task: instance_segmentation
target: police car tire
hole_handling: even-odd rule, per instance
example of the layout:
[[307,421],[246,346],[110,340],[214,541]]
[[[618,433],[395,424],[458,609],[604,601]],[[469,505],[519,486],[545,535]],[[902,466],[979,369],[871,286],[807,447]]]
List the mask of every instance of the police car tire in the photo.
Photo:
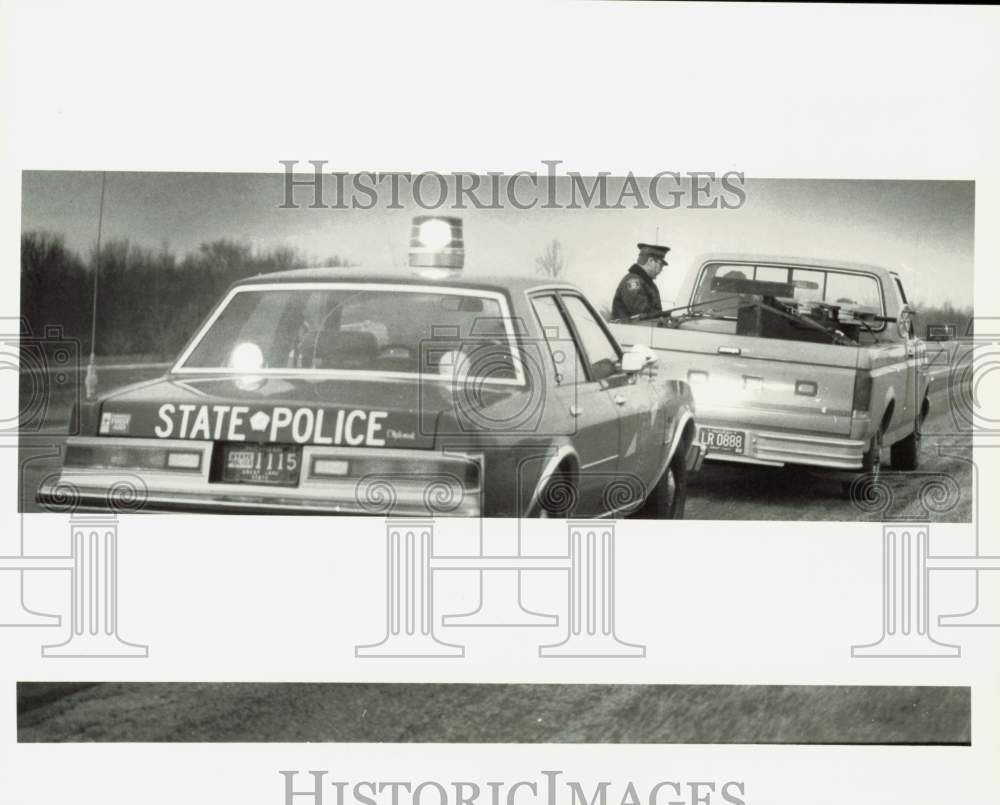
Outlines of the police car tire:
[[637,515],[645,519],[683,519],[686,501],[687,481],[687,466],[684,452],[679,447],[672,460]]
[[571,474],[565,466],[559,466],[548,481],[546,488],[542,491],[535,516],[541,518],[565,518],[575,509],[577,501],[576,497],[577,491],[571,480]]

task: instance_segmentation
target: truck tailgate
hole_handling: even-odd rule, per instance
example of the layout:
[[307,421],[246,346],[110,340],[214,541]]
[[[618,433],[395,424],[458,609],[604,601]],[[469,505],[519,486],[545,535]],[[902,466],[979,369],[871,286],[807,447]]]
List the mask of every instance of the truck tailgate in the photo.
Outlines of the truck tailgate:
[[850,435],[853,394],[860,350],[856,347],[724,334],[701,329],[691,330],[632,325],[611,325],[621,344],[643,344],[657,351],[659,359],[658,370],[673,379],[685,380],[691,385],[695,400],[697,421],[701,424],[728,424],[760,429],[779,428],[783,431],[845,437]]

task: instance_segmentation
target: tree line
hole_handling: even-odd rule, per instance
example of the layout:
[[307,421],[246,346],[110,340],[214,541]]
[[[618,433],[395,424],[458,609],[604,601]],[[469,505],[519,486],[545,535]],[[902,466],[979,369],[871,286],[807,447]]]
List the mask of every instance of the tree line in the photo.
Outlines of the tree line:
[[926,335],[926,329],[928,325],[954,325],[957,337],[970,336],[974,335],[974,309],[970,306],[956,306],[947,299],[942,305],[932,305],[918,301],[914,303],[915,313],[914,317],[915,331],[918,336],[922,338]]
[[[252,275],[306,266],[346,267],[354,264],[337,254],[317,261],[294,248],[283,246],[257,251],[248,243],[222,238],[204,243],[180,258],[166,244],[155,250],[118,238],[101,247],[96,338],[96,353],[100,356],[145,356],[164,361],[176,355],[214,304],[233,282]],[[95,247],[84,257],[67,247],[61,235],[38,230],[21,234],[21,312],[35,336],[41,336],[48,326],[61,326],[63,337],[79,341],[82,356],[90,352],[93,291],[98,255]],[[915,304],[917,333],[923,337],[927,324],[954,324],[959,336],[969,334],[973,309],[945,303],[939,306]],[[536,261],[537,273],[559,279],[566,273],[567,259],[561,243],[554,239]],[[606,304],[600,308],[606,319],[611,314]]]
[[94,281],[98,280],[98,301],[95,349],[98,356],[142,355],[165,360],[177,354],[203,318],[233,282],[257,274],[308,266],[344,267],[354,264],[337,254],[321,260],[312,259],[295,248],[281,246],[257,251],[247,243],[223,238],[205,243],[180,258],[166,245],[154,250],[120,239],[107,242],[84,257],[66,246],[63,236],[51,232],[33,231],[21,234],[21,313],[35,337],[43,335],[46,327],[60,326],[63,337],[79,340],[82,355],[90,352]]

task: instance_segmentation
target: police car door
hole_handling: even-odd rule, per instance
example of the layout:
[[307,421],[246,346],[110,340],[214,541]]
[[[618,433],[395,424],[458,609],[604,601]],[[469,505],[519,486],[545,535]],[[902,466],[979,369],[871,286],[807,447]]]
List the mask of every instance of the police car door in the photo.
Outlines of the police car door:
[[577,294],[561,293],[560,296],[586,352],[591,374],[598,377],[617,410],[619,425],[619,455],[616,469],[620,484],[615,497],[621,503],[628,499],[622,497],[624,489],[634,490],[634,494],[645,496],[643,485],[650,483],[657,467],[661,466],[662,440],[655,437],[654,416],[658,408],[655,388],[647,381],[640,382],[621,371],[621,352],[600,317],[583,297]]
[[619,447],[618,416],[617,407],[607,391],[605,383],[592,375],[578,335],[569,324],[564,309],[559,304],[553,291],[532,296],[531,301],[547,342],[548,350],[555,364],[556,383],[552,391],[552,399],[545,402],[554,417],[565,417],[566,431],[571,433],[571,443],[578,456],[580,468],[576,514],[580,516],[605,513],[604,492],[614,477],[617,467]]

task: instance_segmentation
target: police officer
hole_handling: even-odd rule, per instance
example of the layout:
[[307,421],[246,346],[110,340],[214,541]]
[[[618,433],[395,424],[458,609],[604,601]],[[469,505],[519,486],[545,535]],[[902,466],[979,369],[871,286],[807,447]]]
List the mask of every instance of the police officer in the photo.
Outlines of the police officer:
[[636,263],[632,265],[617,287],[612,304],[612,318],[617,321],[624,321],[634,316],[656,313],[663,310],[658,289],[654,281],[666,264],[665,256],[670,247],[638,243],[639,254]]

